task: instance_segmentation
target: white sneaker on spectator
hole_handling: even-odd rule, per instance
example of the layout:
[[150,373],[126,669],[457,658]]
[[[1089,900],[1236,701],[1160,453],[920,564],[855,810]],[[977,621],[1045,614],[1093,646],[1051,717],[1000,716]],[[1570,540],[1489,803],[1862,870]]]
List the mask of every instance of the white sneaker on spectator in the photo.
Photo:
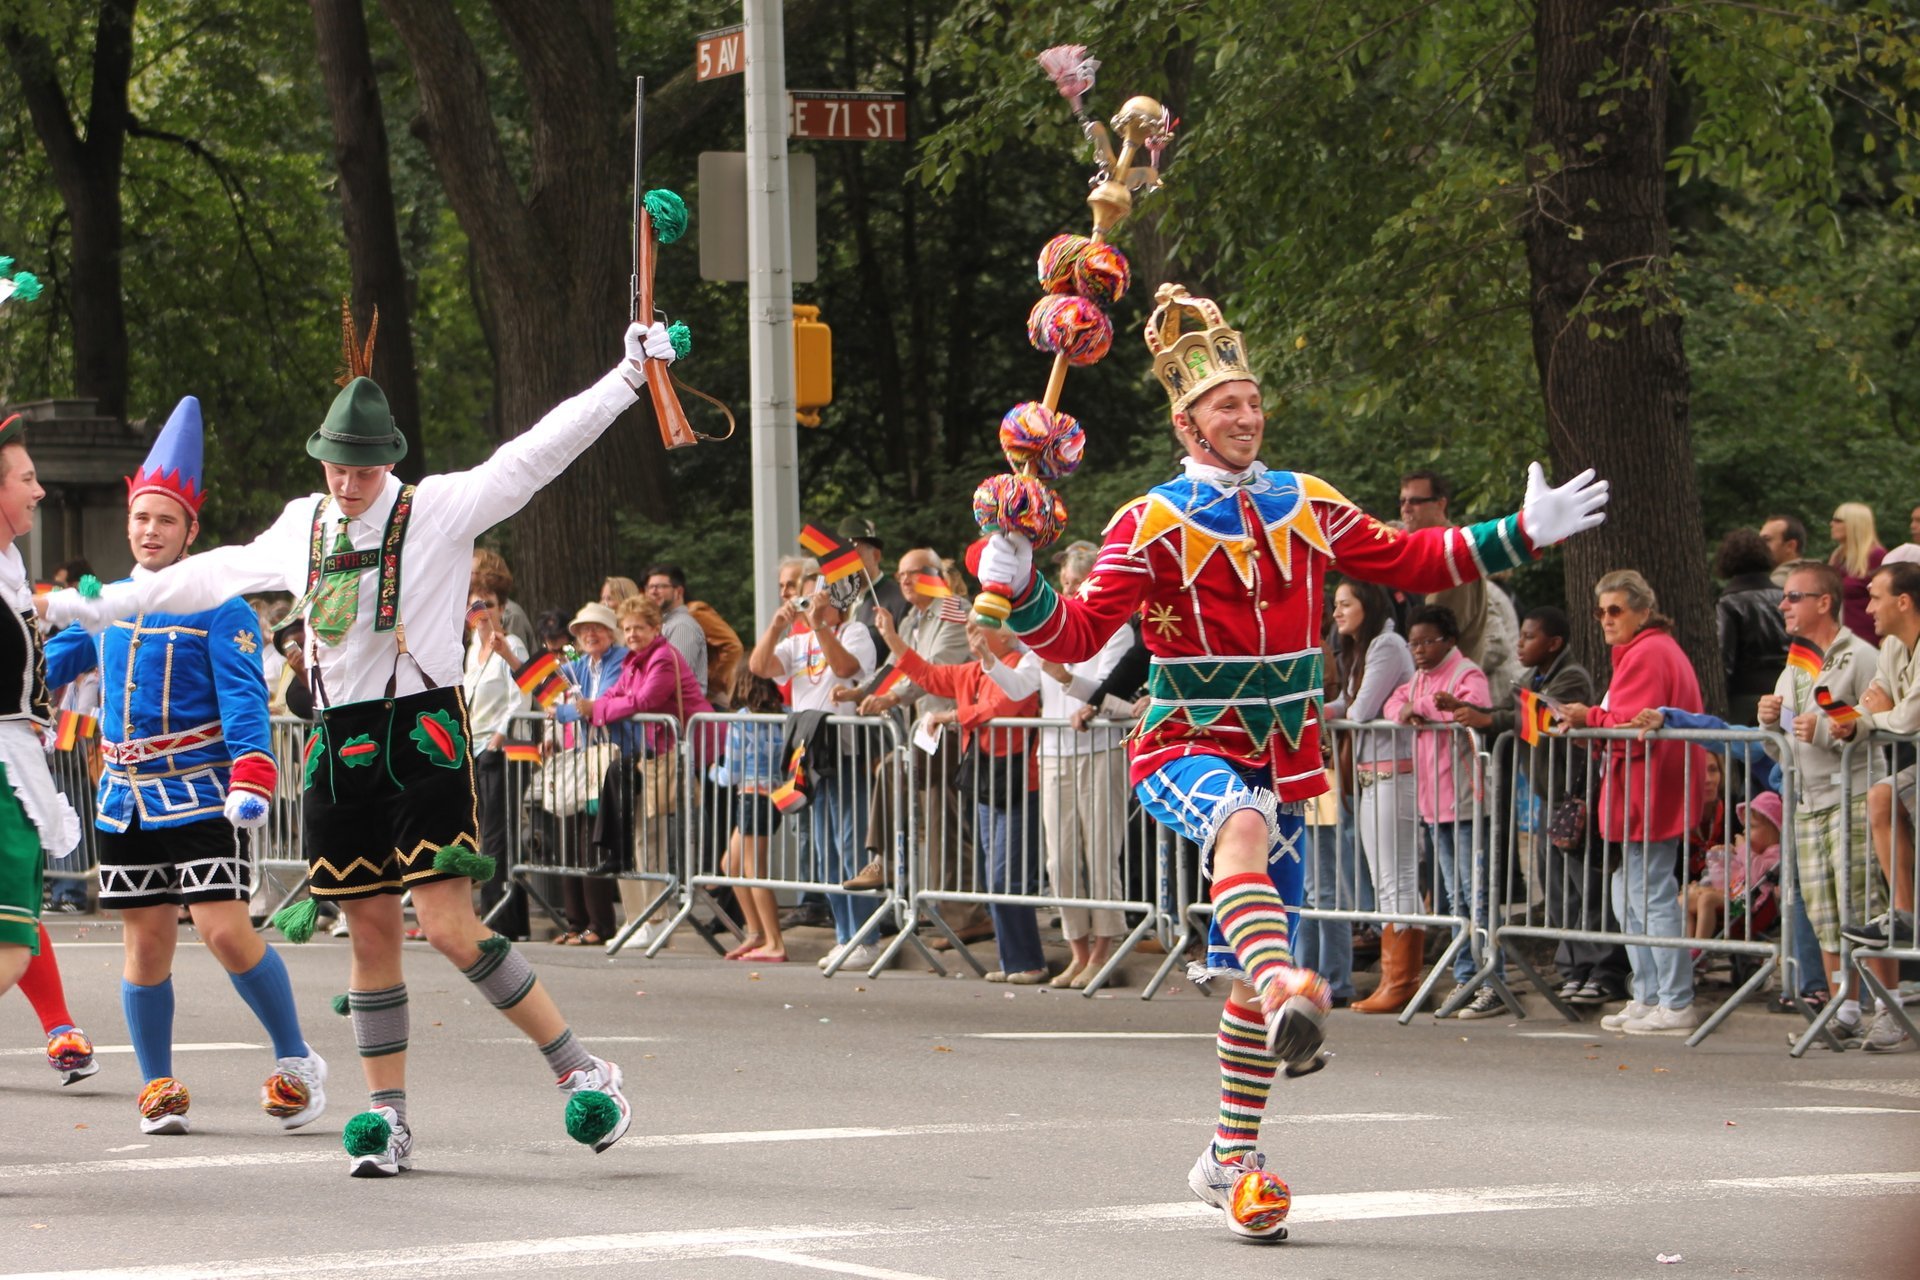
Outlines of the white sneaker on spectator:
[[1865,1051],[1875,1053],[1895,1053],[1911,1051],[1916,1048],[1915,1042],[1900,1024],[1890,1009],[1882,1009],[1876,1015],[1866,1033],[1862,1046]]
[[1656,1007],[1641,1017],[1627,1021],[1621,1029],[1631,1035],[1675,1035],[1689,1033],[1698,1027],[1700,1019],[1698,1011],[1693,1004],[1680,1008]]
[[331,936],[337,938],[344,938],[349,936],[349,927],[347,919],[343,913],[335,922],[330,931]]
[[849,949],[844,955],[842,968],[855,971],[864,971],[871,968],[878,959],[881,951],[871,944],[862,944]]
[[1455,1016],[1458,1010],[1445,1012],[1463,989],[1464,984],[1455,983],[1437,1003],[1434,1010],[1435,1018]]
[[1641,1018],[1652,1012],[1656,1006],[1651,1006],[1635,1000],[1631,1000],[1620,1012],[1604,1016],[1600,1021],[1600,1027],[1609,1030],[1623,1030],[1628,1022]]
[[[1842,1051],[1861,1047],[1867,1031],[1858,1019],[1847,1021],[1836,1015],[1823,1029],[1839,1042]],[[1805,1027],[1787,1033],[1786,1044],[1795,1045],[1805,1033]],[[1832,1046],[1826,1034],[1815,1038],[1811,1047],[1826,1048],[1831,1050]]]
[[1455,1016],[1464,1020],[1472,1020],[1499,1016],[1507,1012],[1506,1006],[1492,985],[1488,983],[1477,988],[1470,1002],[1459,1010]]
[[848,944],[840,943],[833,947],[816,962],[819,969],[826,970],[846,949]]

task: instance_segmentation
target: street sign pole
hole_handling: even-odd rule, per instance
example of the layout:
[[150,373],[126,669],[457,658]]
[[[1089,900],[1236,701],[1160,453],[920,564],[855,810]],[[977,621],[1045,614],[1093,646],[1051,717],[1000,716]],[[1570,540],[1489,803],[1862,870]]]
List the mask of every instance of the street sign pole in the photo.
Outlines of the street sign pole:
[[792,327],[792,289],[787,160],[788,107],[785,82],[782,0],[744,0],[750,404],[750,428],[753,498],[753,591],[756,604],[756,632],[763,632],[778,604],[778,560],[793,551],[800,528]]

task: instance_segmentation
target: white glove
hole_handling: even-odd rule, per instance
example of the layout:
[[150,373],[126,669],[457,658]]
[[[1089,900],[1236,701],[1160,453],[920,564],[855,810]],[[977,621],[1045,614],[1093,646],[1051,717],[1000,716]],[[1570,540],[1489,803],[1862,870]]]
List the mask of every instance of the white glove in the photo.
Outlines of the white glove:
[[1549,487],[1540,462],[1530,464],[1526,495],[1521,512],[1525,533],[1536,549],[1556,544],[1575,534],[1597,527],[1605,521],[1605,508],[1609,498],[1609,482],[1596,479],[1591,467],[1559,487]]
[[226,818],[236,828],[250,829],[264,826],[269,816],[269,805],[265,799],[251,791],[239,790],[229,790],[223,807]]
[[640,368],[644,360],[655,359],[671,365],[677,357],[667,333],[667,326],[659,321],[645,328],[637,322],[630,325],[624,337],[625,352],[630,363],[636,368]]
[[990,537],[980,557],[979,569],[982,582],[1002,584],[1009,588],[1009,598],[1018,598],[1031,581],[1033,552],[1030,540],[1025,535],[1000,533]]
[[79,624],[89,633],[98,634],[111,626],[117,616],[109,596],[116,584],[103,589],[103,595],[89,600],[77,590],[70,588],[52,592],[45,599],[44,616],[49,625],[57,627]]

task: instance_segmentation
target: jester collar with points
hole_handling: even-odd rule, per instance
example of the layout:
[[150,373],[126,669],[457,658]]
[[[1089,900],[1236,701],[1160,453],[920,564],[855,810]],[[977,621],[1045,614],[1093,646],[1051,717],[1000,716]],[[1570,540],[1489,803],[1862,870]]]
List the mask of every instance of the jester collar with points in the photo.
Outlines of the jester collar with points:
[[[1315,477],[1288,472],[1271,471],[1257,465],[1251,476],[1228,487],[1186,475],[1153,488],[1138,504],[1138,518],[1128,552],[1135,554],[1163,539],[1182,564],[1183,587],[1191,585],[1214,553],[1223,554],[1244,584],[1253,585],[1253,562],[1262,539],[1269,548],[1284,580],[1291,582],[1294,570],[1294,536],[1322,554],[1330,554],[1330,544],[1313,511],[1315,500],[1347,503],[1341,494]],[[1252,533],[1245,512],[1249,506],[1260,529]]]

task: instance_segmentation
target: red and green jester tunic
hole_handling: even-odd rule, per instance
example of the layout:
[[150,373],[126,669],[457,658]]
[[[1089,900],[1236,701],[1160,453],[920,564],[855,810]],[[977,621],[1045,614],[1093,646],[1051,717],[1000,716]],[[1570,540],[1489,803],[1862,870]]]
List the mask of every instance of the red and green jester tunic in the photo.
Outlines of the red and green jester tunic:
[[1321,630],[1323,581],[1329,571],[1411,592],[1432,593],[1527,562],[1534,553],[1517,514],[1461,528],[1398,531],[1360,510],[1333,487],[1309,474],[1269,470],[1258,462],[1244,472],[1229,472],[1187,460],[1187,473],[1121,508],[1109,524],[1096,562],[1077,599],[1061,599],[1037,573],[1013,607],[1008,623],[1041,657],[1066,664],[1087,659],[1138,609],[1150,654],[1150,707],[1131,737],[1131,781],[1136,786],[1172,758],[1210,754],[1249,769],[1269,769],[1280,801],[1303,802],[1326,791],[1318,729],[1323,683]]

